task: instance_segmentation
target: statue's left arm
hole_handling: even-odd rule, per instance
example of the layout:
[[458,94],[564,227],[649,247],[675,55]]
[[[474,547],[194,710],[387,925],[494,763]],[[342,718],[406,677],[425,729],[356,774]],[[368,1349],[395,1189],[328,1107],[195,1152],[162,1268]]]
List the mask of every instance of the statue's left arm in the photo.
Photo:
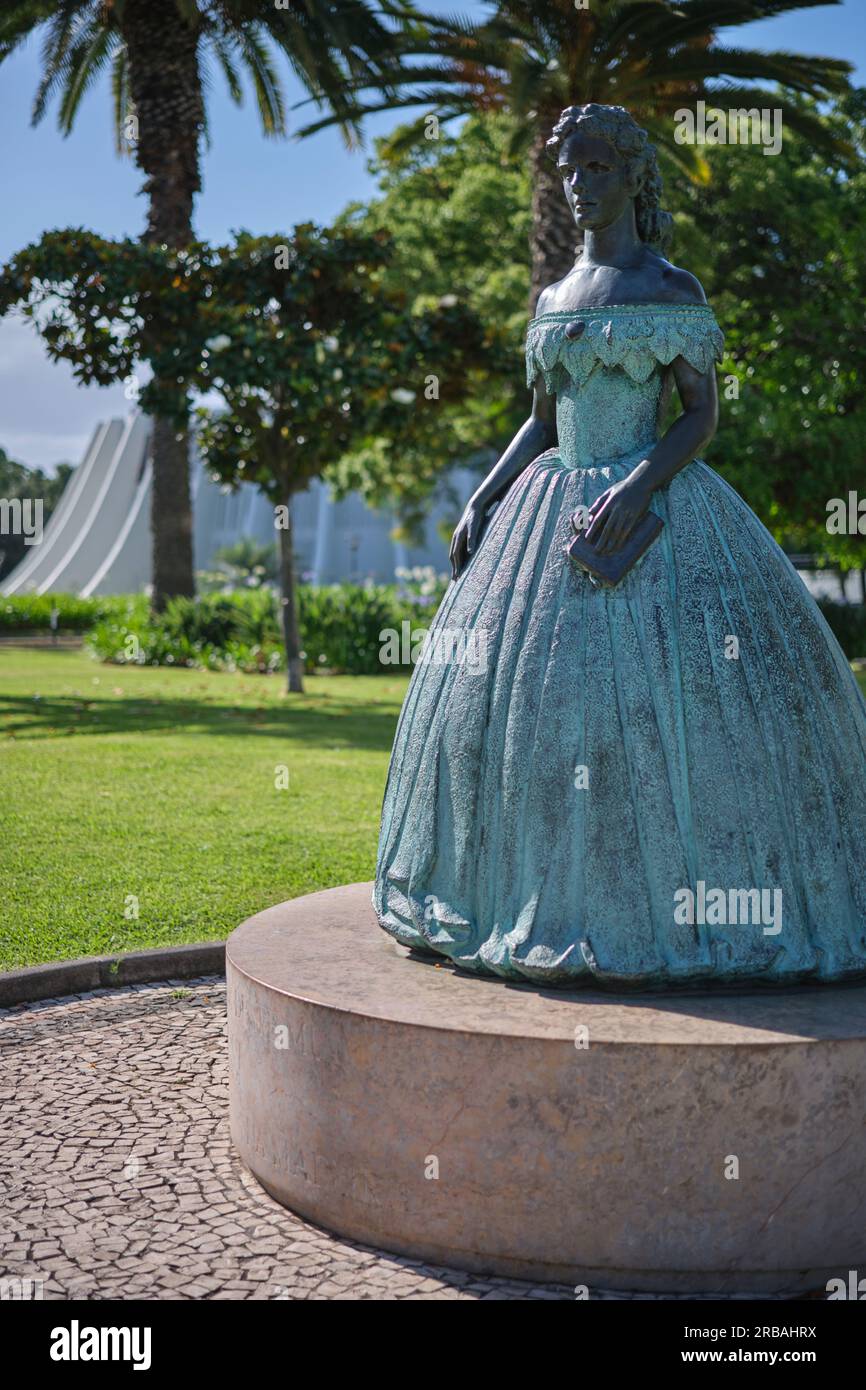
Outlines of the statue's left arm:
[[715,368],[701,373],[681,356],[673,361],[675,383],[683,408],[682,412],[655,446],[624,480],[607,489],[590,508],[590,522],[586,535],[600,553],[611,553],[617,550],[649,507],[653,491],[664,486],[705,448],[715,433],[718,422],[718,396]]

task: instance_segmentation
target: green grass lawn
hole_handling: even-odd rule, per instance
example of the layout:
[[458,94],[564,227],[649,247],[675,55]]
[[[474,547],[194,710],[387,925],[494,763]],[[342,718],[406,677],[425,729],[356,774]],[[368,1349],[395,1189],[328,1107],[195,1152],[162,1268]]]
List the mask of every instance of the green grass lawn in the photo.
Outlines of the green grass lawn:
[[[243,918],[270,904],[322,888],[372,877],[388,754],[406,684],[405,676],[309,678],[305,696],[285,697],[281,678],[99,665],[83,651],[26,650],[1,646],[0,668],[0,968],[225,937]],[[276,768],[288,768],[289,789],[275,788]],[[131,897],[138,898],[138,919],[132,917]]]
[[[403,677],[310,677],[304,697],[285,697],[281,678],[97,665],[85,652],[0,648],[0,968],[225,937],[245,916],[283,899],[372,876],[387,761],[407,680]],[[288,790],[274,786],[279,767],[288,768]],[[132,897],[138,900],[138,919],[130,915]]]

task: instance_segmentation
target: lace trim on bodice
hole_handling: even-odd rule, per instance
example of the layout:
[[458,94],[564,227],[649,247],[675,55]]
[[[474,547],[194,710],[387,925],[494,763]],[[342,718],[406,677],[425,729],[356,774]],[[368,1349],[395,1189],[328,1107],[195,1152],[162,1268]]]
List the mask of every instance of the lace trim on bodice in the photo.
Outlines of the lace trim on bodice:
[[[586,381],[599,363],[608,368],[620,367],[635,381],[646,381],[660,363],[666,366],[680,355],[701,374],[710,370],[715,362],[722,360],[724,336],[709,305],[646,304],[601,306],[545,313],[529,321],[526,342],[527,385],[531,387],[540,372],[549,393],[556,393],[560,369],[578,385]],[[583,324],[578,337],[566,337],[566,326],[572,323]]]

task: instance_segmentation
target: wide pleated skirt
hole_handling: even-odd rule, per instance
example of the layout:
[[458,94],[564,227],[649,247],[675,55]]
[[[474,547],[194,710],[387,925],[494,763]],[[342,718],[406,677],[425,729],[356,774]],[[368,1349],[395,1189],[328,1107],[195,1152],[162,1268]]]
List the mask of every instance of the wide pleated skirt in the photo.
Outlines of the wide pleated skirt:
[[405,945],[447,958],[463,970],[562,987],[590,984],[620,989],[838,981],[866,976],[866,706],[839,645],[789,560],[738,494],[706,464],[695,460],[653,497],[652,508],[665,522],[661,537],[615,590],[597,587],[566,558],[573,511],[628,474],[641,453],[595,468],[569,469],[552,450],[527,468],[492,515],[475,556],[446,592],[411,680],[396,733],[382,815],[374,903],[380,925]]

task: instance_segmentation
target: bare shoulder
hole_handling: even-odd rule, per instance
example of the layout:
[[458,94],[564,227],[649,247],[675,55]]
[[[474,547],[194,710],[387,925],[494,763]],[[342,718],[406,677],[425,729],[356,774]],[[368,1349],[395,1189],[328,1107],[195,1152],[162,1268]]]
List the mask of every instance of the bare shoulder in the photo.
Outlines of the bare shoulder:
[[538,298],[535,309],[535,315],[539,316],[548,310],[551,304],[555,302],[557,289],[564,281],[557,281],[543,289]]
[[560,279],[549,284],[540,293],[535,310],[536,316],[549,312],[572,308],[583,300],[586,292],[586,282],[591,280],[578,262]]
[[655,256],[659,301],[680,304],[698,304],[703,305],[707,303],[705,292],[698,279],[688,271],[672,264],[660,256]]

